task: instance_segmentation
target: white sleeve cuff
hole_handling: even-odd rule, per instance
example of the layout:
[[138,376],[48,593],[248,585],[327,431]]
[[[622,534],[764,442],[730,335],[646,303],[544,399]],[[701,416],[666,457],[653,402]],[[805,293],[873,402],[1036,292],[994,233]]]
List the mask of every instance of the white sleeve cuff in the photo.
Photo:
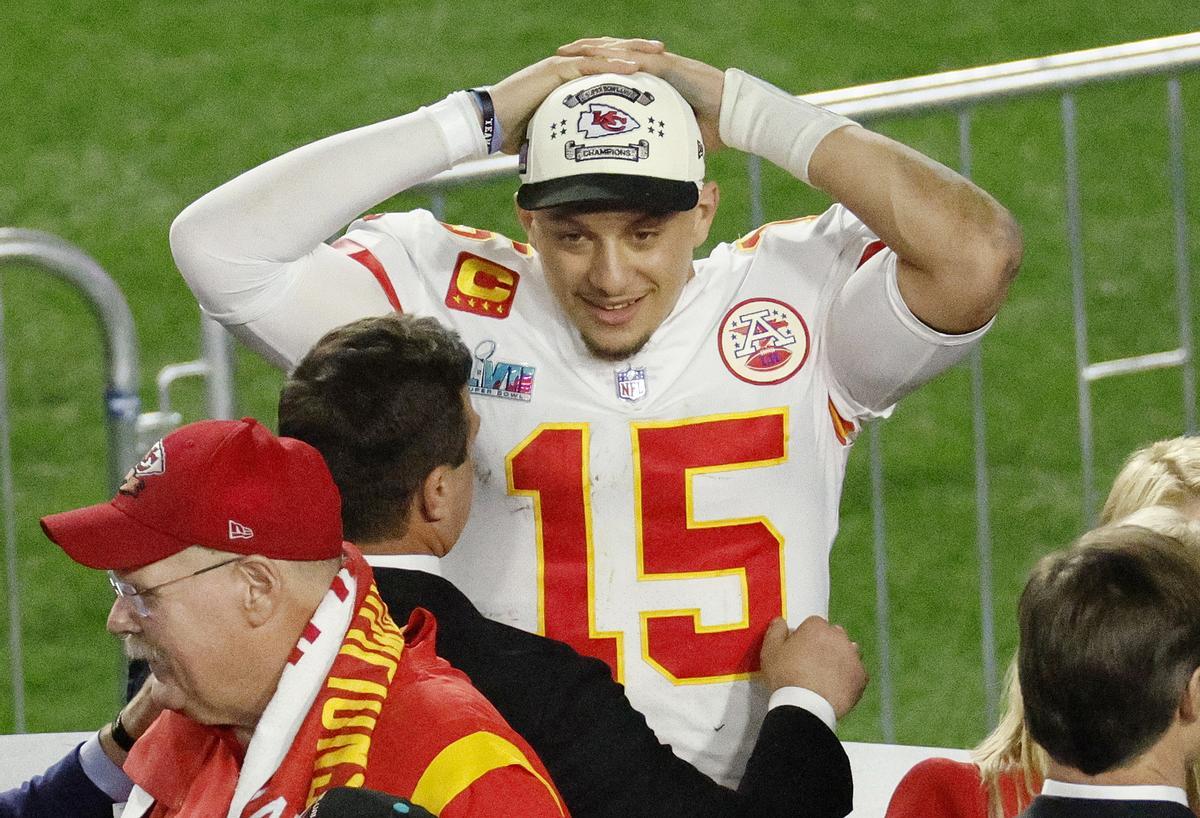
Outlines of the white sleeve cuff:
[[722,141],[729,146],[767,159],[809,184],[808,165],[815,147],[832,131],[855,123],[848,118],[811,104],[772,85],[735,68],[726,70],[719,120],[719,134]]
[[796,706],[806,710],[816,716],[832,730],[836,729],[837,720],[834,708],[826,699],[816,692],[806,688],[791,686],[777,689],[770,697],[768,703],[768,710],[784,705]]
[[80,764],[85,774],[92,783],[116,803],[126,801],[133,787],[133,783],[121,768],[111,760],[101,747],[98,732],[88,739],[80,748]]
[[436,124],[442,135],[450,165],[471,159],[482,159],[488,155],[488,147],[483,138],[481,115],[470,91],[457,91],[445,98],[422,109]]

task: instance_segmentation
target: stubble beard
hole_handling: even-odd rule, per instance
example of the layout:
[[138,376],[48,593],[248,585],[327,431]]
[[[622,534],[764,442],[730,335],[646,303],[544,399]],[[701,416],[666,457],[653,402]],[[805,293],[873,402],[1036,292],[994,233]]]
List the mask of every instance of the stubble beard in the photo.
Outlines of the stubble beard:
[[653,333],[651,332],[629,344],[615,348],[601,346],[598,341],[585,333],[581,333],[581,338],[585,346],[592,355],[599,359],[612,362],[617,362],[625,360],[634,356],[648,343]]

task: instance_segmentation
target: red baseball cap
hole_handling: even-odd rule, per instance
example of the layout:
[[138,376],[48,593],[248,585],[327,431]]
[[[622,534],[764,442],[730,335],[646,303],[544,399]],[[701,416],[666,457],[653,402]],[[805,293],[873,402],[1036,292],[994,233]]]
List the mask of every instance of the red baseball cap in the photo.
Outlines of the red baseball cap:
[[299,440],[277,436],[252,418],[238,420],[207,420],[184,426],[159,441],[128,473],[115,498],[110,502],[43,517],[40,523],[47,536],[77,562],[95,569],[126,570],[154,563],[196,544],[229,553],[254,554],[285,560],[322,560],[340,556],[342,543],[341,497],[318,450]]

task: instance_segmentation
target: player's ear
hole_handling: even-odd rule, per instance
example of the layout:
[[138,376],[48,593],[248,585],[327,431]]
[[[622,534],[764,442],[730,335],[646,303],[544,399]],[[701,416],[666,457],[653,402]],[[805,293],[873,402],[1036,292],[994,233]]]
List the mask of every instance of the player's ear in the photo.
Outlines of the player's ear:
[[698,202],[694,210],[695,220],[693,232],[693,248],[697,248],[707,241],[720,199],[719,187],[715,181],[707,181],[700,190]]

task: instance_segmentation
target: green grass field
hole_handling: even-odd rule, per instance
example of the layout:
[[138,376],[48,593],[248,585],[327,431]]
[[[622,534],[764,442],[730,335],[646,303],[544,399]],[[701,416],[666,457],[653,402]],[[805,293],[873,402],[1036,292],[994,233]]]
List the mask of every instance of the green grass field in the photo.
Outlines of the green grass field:
[[[492,82],[574,38],[596,33],[659,37],[675,50],[720,65],[738,65],[799,93],[1200,30],[1200,6],[1176,0],[946,3],[929,0],[860,0],[825,6],[768,1],[679,4],[443,3],[299,2],[273,7],[221,0],[188,3],[62,1],[7,8],[0,44],[4,115],[0,130],[0,224],[48,230],[84,247],[113,274],[131,301],[142,351],[143,398],[152,409],[154,373],[164,364],[192,358],[197,352],[197,307],[172,266],[165,235],[171,218],[190,201],[249,166],[315,137],[403,112],[459,88]],[[1015,212],[1027,234],[1025,268],[984,351],[995,540],[995,582],[1002,663],[1014,646],[1014,601],[1032,560],[1080,531],[1079,457],[1058,102],[1049,96],[981,108],[975,120],[975,178]],[[30,729],[85,729],[109,718],[117,700],[118,648],[102,631],[111,596],[102,575],[76,566],[41,536],[38,516],[106,498],[99,342],[80,300],[61,285],[16,267],[2,278],[14,445]],[[981,680],[968,372],[958,369],[905,402],[883,428],[898,737],[902,742],[969,746],[987,730]],[[1079,93],[1092,360],[1173,347],[1172,230],[1166,176],[1165,87],[1158,79]],[[1099,385],[1096,398],[1101,490],[1130,448],[1182,430],[1179,374],[1157,373]],[[877,658],[865,437],[854,455],[845,494],[843,529],[833,556],[833,614],[862,641],[869,665]],[[450,220],[518,233],[506,200],[516,181],[453,194],[446,216]],[[731,239],[749,227],[743,157],[726,152],[711,162],[725,195],[713,237]],[[954,166],[958,124],[951,114],[880,123],[879,128]],[[272,421],[279,374],[243,352],[238,377],[242,411]],[[768,217],[781,218],[822,209],[822,199],[771,168],[765,174]],[[878,740],[878,693],[873,689],[840,731],[845,739]],[[1200,179],[1200,128],[1186,133],[1189,174]],[[0,730],[12,729],[12,695],[5,679],[0,682]],[[199,418],[200,390],[181,386],[177,402]],[[1184,82],[1187,111],[1200,112],[1200,76]],[[1200,220],[1192,218],[1192,262],[1199,267]],[[399,207],[427,203],[405,196]]]

